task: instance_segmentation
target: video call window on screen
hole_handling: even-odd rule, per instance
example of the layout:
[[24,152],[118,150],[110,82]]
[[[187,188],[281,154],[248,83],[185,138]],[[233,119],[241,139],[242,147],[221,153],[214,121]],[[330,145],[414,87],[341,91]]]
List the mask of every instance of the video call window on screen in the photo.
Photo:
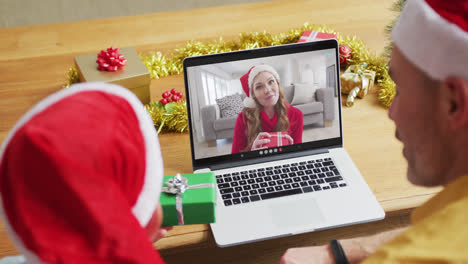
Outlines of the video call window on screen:
[[336,54],[334,49],[316,51],[205,65],[187,67],[187,79],[190,96],[191,120],[195,159],[199,159],[253,151],[269,153],[279,151],[290,145],[340,137],[340,127],[338,116],[338,99]]

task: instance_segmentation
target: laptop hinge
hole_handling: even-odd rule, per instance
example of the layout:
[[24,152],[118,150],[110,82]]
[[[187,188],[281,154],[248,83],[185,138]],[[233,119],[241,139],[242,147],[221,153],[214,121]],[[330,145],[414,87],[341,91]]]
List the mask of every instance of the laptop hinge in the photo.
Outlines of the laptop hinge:
[[220,164],[216,164],[208,167],[213,171],[224,169],[228,168],[237,167],[255,164],[274,161],[287,159],[300,157],[314,155],[318,154],[329,153],[329,148],[325,148],[327,149],[322,149],[310,150],[285,154],[276,156],[260,157],[248,160],[236,161],[228,163]]

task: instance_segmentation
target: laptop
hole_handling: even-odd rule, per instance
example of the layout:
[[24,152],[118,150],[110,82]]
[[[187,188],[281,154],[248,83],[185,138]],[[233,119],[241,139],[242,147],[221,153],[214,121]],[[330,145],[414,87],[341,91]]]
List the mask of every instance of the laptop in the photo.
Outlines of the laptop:
[[[350,157],[343,147],[338,44],[335,39],[319,41],[285,45],[186,58],[183,63],[190,136],[192,163],[194,172],[214,172],[217,180],[217,198],[216,221],[211,227],[216,243],[220,248],[275,238],[384,219],[385,213]],[[295,132],[302,130],[302,139],[295,142],[279,140],[273,145],[233,152],[233,136],[237,120],[242,111],[245,94],[239,79],[255,65],[267,65],[273,67],[279,76],[278,85],[283,94],[283,103],[301,111],[303,124],[301,128],[295,128]]]

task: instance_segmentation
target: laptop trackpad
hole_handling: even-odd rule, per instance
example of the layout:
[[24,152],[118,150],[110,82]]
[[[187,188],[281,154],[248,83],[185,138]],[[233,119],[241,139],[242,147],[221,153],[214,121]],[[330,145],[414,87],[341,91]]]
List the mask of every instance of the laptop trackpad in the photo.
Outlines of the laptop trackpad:
[[321,225],[325,219],[322,213],[315,200],[308,198],[310,199],[305,199],[281,201],[270,206],[270,210],[271,218],[274,224],[275,225],[280,227],[303,226],[311,226],[313,227]]

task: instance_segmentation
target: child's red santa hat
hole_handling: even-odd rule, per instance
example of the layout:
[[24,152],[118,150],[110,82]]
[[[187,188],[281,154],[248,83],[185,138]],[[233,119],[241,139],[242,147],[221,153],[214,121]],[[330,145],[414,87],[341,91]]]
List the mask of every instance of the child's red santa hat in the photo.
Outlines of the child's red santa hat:
[[162,183],[163,167],[158,138],[152,122],[144,107],[135,95],[120,86],[102,83],[81,83],[62,90],[42,100],[21,118],[3,142],[0,151],[0,214],[11,239],[29,263],[164,263],[152,244],[145,228],[152,218],[158,204]]
[[268,65],[264,64],[260,64],[249,69],[249,71],[240,78],[240,79],[243,89],[247,96],[244,100],[243,102],[245,107],[250,108],[255,108],[256,104],[253,98],[252,89],[253,81],[256,76],[260,73],[264,71],[270,72],[276,79],[279,84],[280,79],[279,75],[274,68]]
[[401,15],[393,29],[392,36],[395,44],[404,55],[411,62],[433,79],[438,80],[443,80],[450,76],[455,76],[460,77],[468,81],[468,0],[407,0]]

